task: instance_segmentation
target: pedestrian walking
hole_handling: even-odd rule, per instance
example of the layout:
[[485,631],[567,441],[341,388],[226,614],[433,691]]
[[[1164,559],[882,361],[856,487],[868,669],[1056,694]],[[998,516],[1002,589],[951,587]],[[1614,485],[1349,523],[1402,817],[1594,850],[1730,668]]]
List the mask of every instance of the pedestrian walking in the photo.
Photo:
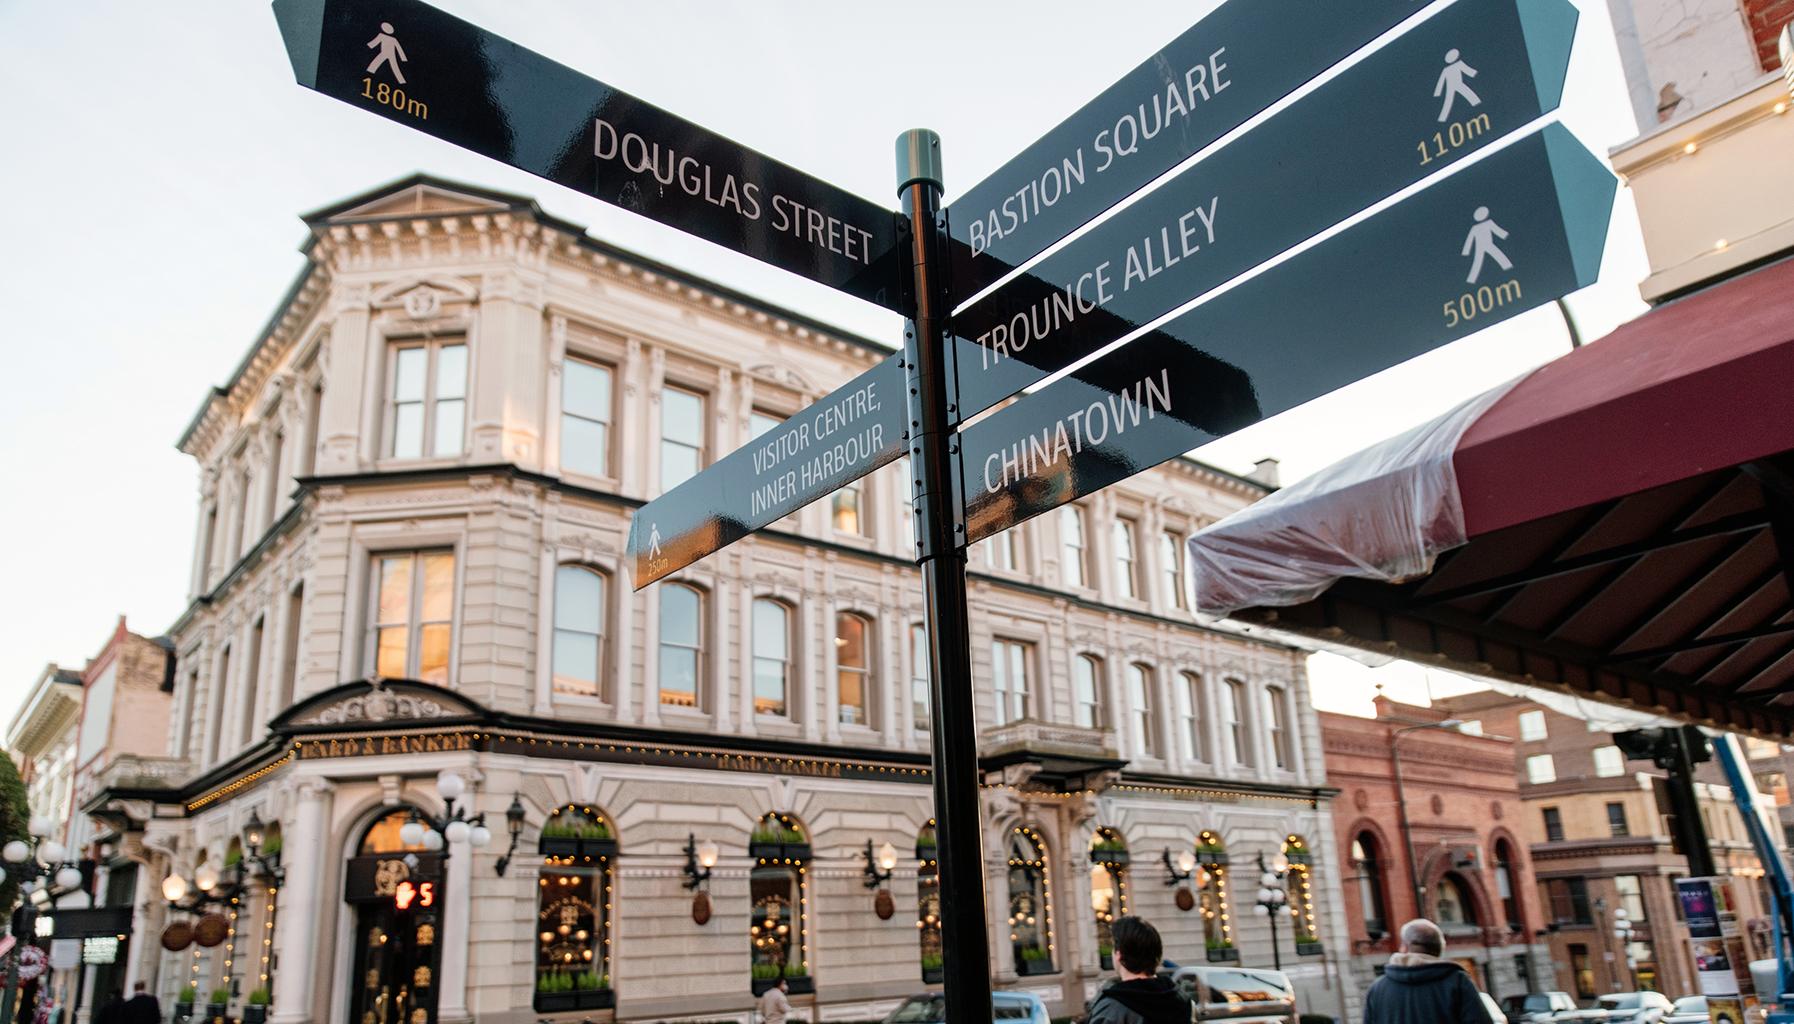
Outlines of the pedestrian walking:
[[1192,1006],[1171,979],[1159,976],[1158,972],[1163,956],[1162,940],[1156,928],[1142,918],[1126,914],[1111,923],[1111,938],[1117,979],[1102,990],[1091,1005],[1086,1024],[1189,1024],[1192,1018]]
[[162,1015],[159,1003],[156,997],[148,992],[146,983],[142,980],[135,983],[132,997],[124,1002],[122,1024],[160,1024]]
[[124,1001],[121,992],[113,989],[98,1006],[94,1012],[92,1019],[92,1024],[124,1024],[123,1015]]
[[776,983],[763,994],[760,1000],[759,1009],[764,1024],[786,1024],[791,1008],[786,994],[788,985],[785,979],[781,977]]
[[1364,1024],[1488,1024],[1488,1015],[1475,986],[1463,968],[1455,962],[1440,959],[1444,949],[1444,936],[1438,925],[1426,919],[1413,919],[1401,927],[1401,950],[1391,957],[1382,977],[1373,983],[1366,996]]

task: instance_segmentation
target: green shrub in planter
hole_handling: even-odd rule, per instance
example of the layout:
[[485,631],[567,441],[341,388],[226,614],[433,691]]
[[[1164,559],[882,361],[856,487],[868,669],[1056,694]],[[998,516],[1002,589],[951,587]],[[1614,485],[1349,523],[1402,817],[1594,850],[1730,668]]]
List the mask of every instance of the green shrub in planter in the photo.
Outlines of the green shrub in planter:
[[196,1002],[198,993],[197,986],[191,984],[182,989],[178,997],[178,1001],[190,1004]]
[[212,990],[209,1001],[213,1004],[225,1004],[229,1002],[231,995],[231,990],[227,987],[219,987]]
[[246,1000],[248,1005],[257,1006],[267,1006],[271,1004],[271,994],[266,988],[259,988],[249,993]]

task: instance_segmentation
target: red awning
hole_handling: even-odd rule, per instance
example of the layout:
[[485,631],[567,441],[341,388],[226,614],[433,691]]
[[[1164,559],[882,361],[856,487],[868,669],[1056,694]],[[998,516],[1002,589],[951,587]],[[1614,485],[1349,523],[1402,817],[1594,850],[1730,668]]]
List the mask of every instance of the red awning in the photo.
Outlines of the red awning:
[[1200,608],[1389,653],[1460,661],[1465,669],[1542,683],[1736,727],[1794,734],[1794,670],[1794,611],[1788,594],[1794,569],[1794,261],[1783,261],[1651,311],[1604,338],[1402,436],[1368,449],[1197,534],[1189,543]]

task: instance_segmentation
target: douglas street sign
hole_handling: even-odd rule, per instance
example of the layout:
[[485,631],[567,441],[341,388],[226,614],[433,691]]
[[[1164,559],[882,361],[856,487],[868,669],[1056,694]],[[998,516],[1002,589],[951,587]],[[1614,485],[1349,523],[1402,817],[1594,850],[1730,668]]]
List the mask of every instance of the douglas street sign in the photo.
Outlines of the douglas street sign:
[[960,296],[972,296],[1367,43],[1426,5],[1426,0],[1228,0],[951,204],[955,288]]
[[1136,339],[961,432],[968,542],[976,541],[1171,459],[1216,438],[1594,282],[1598,270],[1616,184],[1610,172],[1558,125],[1551,125],[1185,313],[1151,335]]
[[901,313],[895,213],[783,164],[417,0],[275,0],[274,8],[298,84],[499,161]]
[[1568,0],[1459,0],[1264,122],[1156,188],[1091,231],[954,316],[961,415],[976,414],[1387,196],[1490,145],[1557,107],[1578,15]]

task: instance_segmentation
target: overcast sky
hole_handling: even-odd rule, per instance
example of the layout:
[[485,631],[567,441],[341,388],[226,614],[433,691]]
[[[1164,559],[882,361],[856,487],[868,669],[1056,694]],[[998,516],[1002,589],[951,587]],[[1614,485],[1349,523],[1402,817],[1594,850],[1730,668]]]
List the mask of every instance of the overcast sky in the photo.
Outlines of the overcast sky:
[[[0,166],[4,372],[0,376],[0,476],[8,490],[0,514],[0,721],[6,721],[47,661],[76,667],[98,650],[119,614],[146,635],[164,631],[184,608],[197,508],[196,466],[172,446],[211,386],[227,379],[301,266],[299,214],[418,170],[538,197],[547,211],[589,226],[595,235],[853,330],[894,342],[900,325],[893,315],[296,87],[268,4],[241,0],[148,4],[135,2],[31,3],[0,1],[0,115],[9,146]],[[896,4],[439,0],[440,7],[825,179],[893,206],[892,140],[903,128],[930,127],[942,134],[949,197],[962,191],[1189,25],[1214,3],[932,2]],[[1266,455],[1281,458],[1287,482],[1568,350],[1562,321],[1549,305],[1206,448],[1198,456],[1241,472]],[[1598,155],[1636,134],[1603,2],[1579,0],[1582,16],[1561,118]],[[1630,197],[1621,189],[1601,281],[1570,300],[1591,339],[1643,310],[1635,288],[1646,269]],[[1362,712],[1374,677],[1405,698],[1451,685],[1440,672],[1341,670],[1325,659],[1315,665],[1318,704]]]

